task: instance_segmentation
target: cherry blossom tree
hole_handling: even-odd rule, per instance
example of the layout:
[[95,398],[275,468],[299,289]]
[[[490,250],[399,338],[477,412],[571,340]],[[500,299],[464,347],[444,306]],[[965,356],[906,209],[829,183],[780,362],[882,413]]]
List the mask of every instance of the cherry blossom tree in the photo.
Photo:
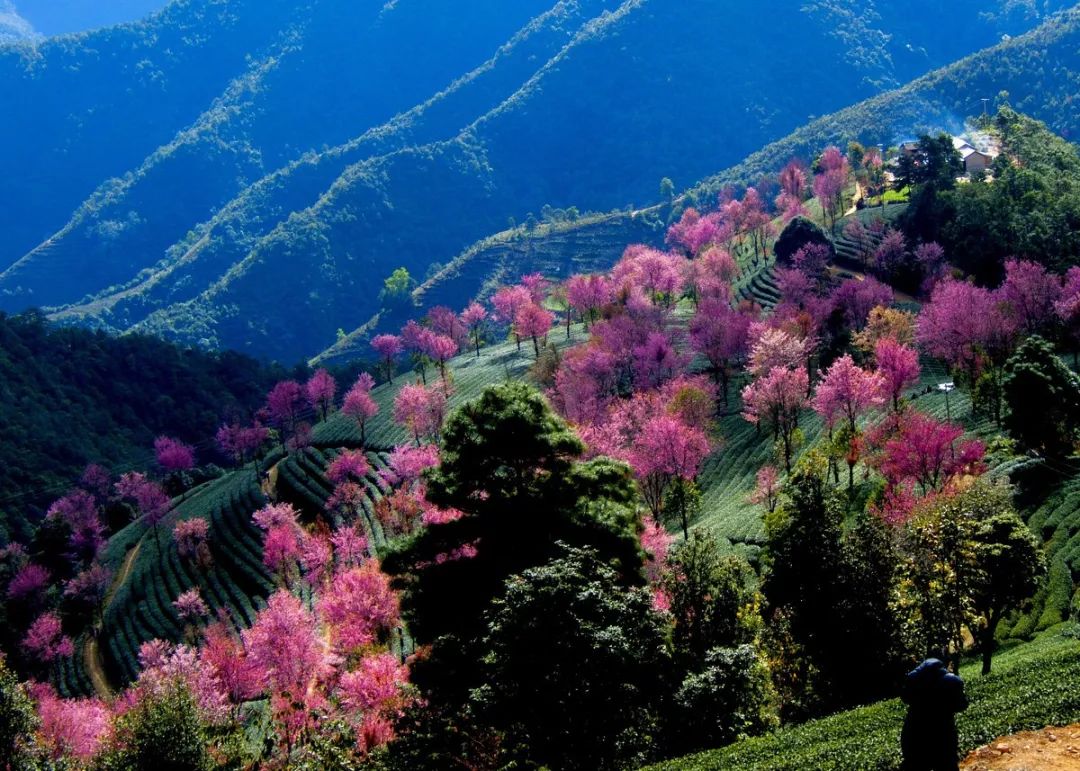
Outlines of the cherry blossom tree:
[[395,371],[397,358],[404,352],[405,348],[400,336],[389,334],[381,334],[374,337],[371,342],[372,347],[380,358],[380,365],[388,381],[392,384]]
[[554,314],[535,303],[529,303],[518,310],[514,320],[514,327],[516,334],[520,337],[531,338],[534,345],[535,356],[539,359],[540,351],[540,339],[546,337],[555,321]]
[[883,378],[886,392],[890,396],[894,411],[899,412],[901,395],[904,389],[911,387],[919,382],[921,371],[917,352],[911,348],[900,344],[888,337],[879,339],[874,349],[877,371]]
[[[47,509],[46,518],[63,521],[68,525],[70,532],[69,542],[71,549],[71,555],[74,559],[89,562],[94,559],[105,540],[105,527],[100,517],[95,498],[86,491],[76,489],[57,500]],[[145,483],[154,489],[160,491],[154,483]],[[141,474],[137,477],[145,482],[145,477]],[[138,500],[141,509],[144,500]],[[166,498],[165,507],[167,511],[168,503]]]
[[174,524],[173,537],[176,543],[178,552],[184,559],[194,559],[200,556],[205,551],[209,533],[209,524],[206,520],[199,517],[195,517]]
[[[710,444],[707,435],[698,428],[688,426],[676,418],[668,415],[662,415],[653,418],[644,424],[641,432],[632,445],[628,459],[638,479],[642,496],[655,519],[663,513],[665,494],[673,484],[692,482],[696,477],[704,460],[710,452]],[[688,537],[688,513],[684,505],[675,513],[681,521],[684,537]]]
[[209,615],[209,610],[198,588],[195,587],[185,592],[181,593],[173,603],[175,609],[179,618],[192,624],[196,624],[203,618]]
[[333,408],[337,389],[336,381],[325,368],[317,369],[306,383],[304,389],[307,402],[320,416],[322,420],[325,420],[329,412]]
[[846,420],[846,434],[848,445],[847,455],[849,474],[848,486],[851,490],[854,485],[854,467],[858,461],[859,447],[856,420],[865,412],[884,404],[886,398],[884,377],[875,372],[869,372],[856,366],[850,356],[846,354],[834,362],[818,384],[812,404],[815,411],[822,416],[829,428],[830,437],[837,418]]
[[828,148],[822,159],[823,172],[815,176],[813,183],[813,190],[821,206],[823,214],[823,224],[831,230],[834,230],[838,219],[843,212],[843,193],[847,183],[849,168],[845,158],[837,166],[825,166],[825,158],[831,150],[838,150],[834,148]]
[[221,689],[235,708],[259,694],[263,688],[263,671],[248,655],[239,638],[232,633],[225,617],[207,626],[204,632],[204,640],[199,652],[200,659],[213,673]]
[[566,288],[568,301],[573,309],[578,313],[586,327],[591,323],[595,323],[601,308],[611,303],[614,298],[611,284],[606,276],[593,274],[595,275],[575,275],[568,280]]
[[873,259],[875,267],[881,274],[888,276],[898,274],[907,264],[910,257],[907,240],[900,230],[890,230],[874,252]]
[[528,305],[533,304],[533,299],[528,289],[522,286],[501,287],[495,292],[491,299],[494,310],[494,317],[496,321],[509,326],[514,330],[518,351],[521,345],[521,335],[515,327],[515,322],[521,309]]
[[847,279],[833,292],[831,299],[834,306],[842,312],[848,327],[854,331],[859,331],[866,325],[871,311],[876,307],[887,307],[893,304],[894,294],[891,288],[873,278],[869,277],[863,280]]
[[366,445],[366,424],[378,414],[380,407],[371,394],[371,390],[374,384],[370,376],[366,373],[362,373],[356,382],[346,394],[342,407],[342,412],[356,421],[360,431],[360,441],[362,445]]
[[7,586],[6,597],[11,601],[17,602],[31,609],[39,608],[50,585],[50,574],[47,569],[34,563],[25,563],[14,575]]
[[158,436],[154,443],[155,457],[158,464],[166,473],[172,474],[191,470],[195,464],[195,457],[194,450],[191,446],[176,439],[165,436]]
[[1064,325],[1073,348],[1073,360],[1075,365],[1078,360],[1078,344],[1080,344],[1080,267],[1074,265],[1066,273],[1061,295],[1059,300],[1054,305],[1055,314]]
[[398,622],[399,610],[397,597],[390,587],[389,577],[382,573],[376,561],[370,560],[360,566],[347,569],[334,576],[328,588],[319,599],[317,606],[319,614],[325,621],[330,631],[330,638],[335,649],[343,653],[353,652],[369,645],[391,630]]
[[431,332],[427,332],[422,337],[422,349],[424,354],[437,363],[443,383],[447,382],[447,374],[446,365],[447,361],[458,353],[459,349],[458,343],[449,336]]
[[60,658],[71,657],[74,653],[74,645],[71,638],[63,634],[61,618],[54,612],[46,612],[38,617],[30,626],[22,642],[22,646],[31,659],[35,659],[45,664],[49,664]]
[[472,302],[462,313],[461,319],[464,324],[473,343],[477,358],[480,358],[480,349],[483,342],[483,337],[484,327],[488,318],[488,314],[485,308],[477,302]]
[[371,466],[365,454],[361,451],[348,450],[341,453],[331,462],[327,468],[326,477],[335,484],[350,480],[358,481],[364,479],[371,471]]
[[751,344],[748,371],[757,378],[766,376],[778,368],[794,369],[802,366],[808,355],[808,345],[806,341],[797,337],[784,329],[777,328],[765,323],[752,323],[749,329]]
[[1043,332],[1055,316],[1055,307],[1062,296],[1062,286],[1059,278],[1049,272],[1040,264],[1030,261],[1013,259],[1005,262],[1005,279],[999,290],[999,295],[1005,306],[1005,313],[1017,330],[1029,335]]
[[693,350],[708,360],[710,372],[719,384],[725,406],[728,402],[728,384],[734,366],[747,355],[749,347],[749,330],[752,319],[749,315],[736,312],[727,301],[708,299],[702,301],[690,323],[690,342]]
[[428,324],[435,333],[449,338],[460,347],[466,343],[468,335],[468,328],[464,320],[451,309],[444,306],[435,306],[428,311],[427,318]]
[[264,541],[263,550],[263,564],[282,580],[285,585],[289,585],[289,578],[300,558],[302,542],[302,534],[297,527],[287,524],[273,527],[267,531]]
[[687,363],[687,358],[678,352],[669,334],[661,332],[652,332],[643,343],[633,347],[634,385],[640,389],[655,388],[675,377]]
[[286,440],[296,429],[301,414],[303,401],[303,388],[297,381],[290,380],[277,383],[270,391],[267,398],[267,408],[272,421],[279,431],[282,449],[286,449]]
[[742,395],[744,408],[743,415],[746,420],[755,425],[766,425],[772,429],[775,440],[779,441],[786,471],[790,472],[800,412],[806,404],[809,379],[804,369],[795,369],[779,366],[772,369],[744,388]]
[[670,547],[675,538],[653,518],[649,516],[643,519],[643,528],[640,538],[642,548],[646,555],[646,577],[650,584],[655,584],[660,581],[664,570]]
[[287,755],[304,734],[313,728],[313,710],[325,702],[318,685],[332,673],[332,661],[313,614],[304,607],[300,600],[285,590],[280,590],[270,596],[266,608],[259,613],[253,626],[241,635],[248,658],[258,669],[261,681],[271,697],[271,710],[284,735]]
[[769,465],[760,468],[756,475],[756,486],[749,499],[751,503],[764,505],[770,513],[774,512],[778,504],[781,487],[779,471],[773,466]]
[[259,451],[269,438],[268,428],[256,422],[249,426],[244,426],[234,423],[221,426],[218,430],[215,438],[219,449],[242,467],[246,464],[248,460],[257,457]]
[[122,497],[132,500],[136,505],[138,513],[145,523],[151,527],[154,534],[155,543],[160,554],[160,542],[158,526],[168,513],[171,506],[171,500],[160,486],[137,471],[122,475],[116,486],[116,491]]
[[95,563],[79,573],[64,584],[64,599],[78,607],[80,613],[86,613],[95,623],[100,625],[102,608],[103,603],[112,581],[112,571],[99,563]]
[[417,446],[421,446],[423,438],[430,438],[437,442],[446,413],[448,398],[447,389],[439,384],[428,387],[419,384],[405,385],[397,394],[394,404],[394,418],[397,423],[409,429],[413,436]]
[[256,525],[265,532],[279,526],[288,525],[299,529],[299,513],[290,503],[274,503],[267,505],[253,513],[252,520]]
[[940,490],[958,476],[983,472],[984,445],[978,440],[962,440],[964,430],[960,426],[942,421],[916,411],[910,411],[899,419],[883,445],[878,462],[879,468],[891,486],[895,487],[907,481],[913,481],[919,485],[924,495]]
[[87,766],[112,737],[112,713],[107,705],[98,698],[70,699],[60,699],[51,686],[43,683],[35,683],[31,688],[31,694],[37,706],[37,714],[40,721],[37,734],[50,761],[55,762],[57,767],[67,768],[71,760],[75,760],[79,767]]

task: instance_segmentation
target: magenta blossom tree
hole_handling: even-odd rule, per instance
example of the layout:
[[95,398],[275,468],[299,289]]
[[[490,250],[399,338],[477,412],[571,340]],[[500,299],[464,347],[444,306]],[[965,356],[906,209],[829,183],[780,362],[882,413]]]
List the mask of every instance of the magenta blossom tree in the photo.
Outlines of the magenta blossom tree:
[[806,404],[809,378],[804,368],[791,369],[784,367],[776,367],[744,388],[742,396],[744,406],[743,417],[753,425],[764,425],[772,429],[774,440],[779,441],[786,471],[790,472],[800,414]]
[[356,421],[360,431],[360,441],[362,445],[366,445],[366,427],[369,421],[379,413],[380,407],[371,394],[371,389],[373,382],[367,373],[362,373],[356,382],[346,394],[342,407],[342,413]]
[[729,379],[736,364],[747,356],[749,347],[749,330],[752,319],[749,315],[736,312],[727,301],[710,299],[702,301],[690,323],[690,342],[693,350],[708,361],[710,372],[719,385],[725,406],[728,402]]
[[195,464],[195,455],[192,447],[176,439],[164,436],[159,436],[154,443],[156,462],[168,473],[177,473],[191,470]]
[[[701,429],[689,426],[673,416],[660,415],[646,422],[630,449],[629,461],[636,474],[642,495],[654,518],[658,518],[663,514],[665,494],[673,484],[692,482],[696,477],[704,460],[710,452],[710,444],[707,435]],[[682,504],[675,513],[680,520],[684,537],[688,537],[688,507]]]
[[325,369],[321,368],[315,371],[304,387],[307,403],[320,415],[321,419],[325,420],[329,412],[333,408],[337,389],[336,379]]
[[267,395],[267,409],[273,423],[279,431],[282,450],[286,449],[286,441],[295,431],[302,413],[304,388],[297,382],[292,380],[278,382]]
[[554,314],[535,303],[529,303],[518,310],[514,320],[514,328],[517,335],[524,338],[531,338],[534,345],[535,356],[539,359],[540,351],[540,340],[545,339],[555,320]]
[[380,360],[380,365],[388,381],[392,384],[396,366],[396,360],[405,350],[403,342],[399,336],[390,334],[381,334],[373,338],[371,343],[372,347],[378,355]]
[[473,343],[477,358],[480,358],[480,349],[483,342],[483,338],[484,328],[488,318],[488,314],[485,308],[478,303],[472,302],[462,313],[461,318]]
[[875,358],[878,372],[884,379],[886,390],[891,400],[894,411],[899,412],[902,392],[918,383],[921,372],[918,355],[916,351],[895,341],[891,338],[885,337],[879,340],[875,347]]
[[1016,259],[1005,262],[1005,279],[999,290],[999,294],[1005,306],[1005,312],[1017,331],[1028,335],[1042,333],[1055,317],[1055,306],[1062,297],[1062,286],[1059,278],[1049,272],[1039,263]]

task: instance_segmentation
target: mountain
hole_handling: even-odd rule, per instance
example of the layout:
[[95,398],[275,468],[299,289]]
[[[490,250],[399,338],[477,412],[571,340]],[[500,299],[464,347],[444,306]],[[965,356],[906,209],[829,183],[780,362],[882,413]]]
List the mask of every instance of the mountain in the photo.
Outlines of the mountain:
[[17,0],[18,12],[31,23],[42,35],[54,35],[76,33],[140,19],[165,6],[165,0],[109,0],[105,2],[89,2],[85,0]]
[[[824,146],[858,141],[868,145],[891,145],[900,139],[943,130],[962,133],[966,117],[981,112],[981,94],[995,95],[990,105],[1006,100],[1046,122],[1057,134],[1067,137],[1080,135],[1080,116],[1073,105],[1080,91],[1080,73],[1074,56],[1080,41],[1080,9],[1073,9],[1024,34],[923,76],[904,86],[818,119],[755,152],[738,164],[705,178],[682,195],[677,207],[689,205],[710,208],[724,187],[753,184],[764,175],[773,174],[790,158],[810,159]],[[487,236],[466,248],[413,292],[414,305],[423,308],[441,304],[460,304],[462,298],[483,294],[497,284],[537,270],[551,276],[609,268],[618,258],[627,243],[642,242],[660,243],[673,212],[664,204],[637,210],[626,210],[542,224],[534,230],[519,226]],[[317,357],[320,362],[345,361],[370,354],[366,342],[372,330],[387,323],[385,312],[343,337]]]
[[9,0],[0,0],[0,45],[7,43],[29,40],[35,37],[36,33],[31,23],[21,16]]
[[49,306],[60,317],[117,331],[144,330],[211,347],[232,347],[285,360],[310,356],[334,342],[337,330],[363,326],[376,311],[382,279],[401,264],[420,278],[476,241],[545,206],[602,211],[655,200],[660,177],[692,182],[727,166],[821,114],[871,96],[1033,24],[1031,16],[986,13],[985,3],[877,2],[731,2],[636,0],[412,2],[347,4],[325,0],[215,3],[187,0],[140,24],[0,51],[0,79],[21,109],[0,134],[17,159],[0,192],[14,204],[0,214],[6,238],[0,254],[0,306]]

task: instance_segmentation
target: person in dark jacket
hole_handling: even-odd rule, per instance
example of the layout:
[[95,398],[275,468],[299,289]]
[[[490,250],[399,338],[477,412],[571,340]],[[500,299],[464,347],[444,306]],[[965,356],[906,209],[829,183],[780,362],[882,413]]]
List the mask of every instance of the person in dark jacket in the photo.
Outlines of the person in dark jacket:
[[905,771],[955,771],[959,768],[958,757],[958,737],[954,716],[968,707],[963,680],[951,672],[940,659],[930,658],[906,675],[901,695],[908,708],[901,737]]

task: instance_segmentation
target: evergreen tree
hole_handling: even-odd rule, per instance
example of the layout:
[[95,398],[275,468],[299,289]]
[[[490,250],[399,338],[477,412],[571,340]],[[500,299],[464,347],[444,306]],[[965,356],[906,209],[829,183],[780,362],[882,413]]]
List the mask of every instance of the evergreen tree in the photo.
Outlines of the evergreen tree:
[[1027,339],[1006,364],[1003,386],[1005,400],[1009,410],[1004,422],[1009,433],[1023,445],[1053,457],[1067,456],[1075,443],[1077,430],[1080,425],[1080,378],[1054,353],[1050,344],[1040,337],[1034,336]]

